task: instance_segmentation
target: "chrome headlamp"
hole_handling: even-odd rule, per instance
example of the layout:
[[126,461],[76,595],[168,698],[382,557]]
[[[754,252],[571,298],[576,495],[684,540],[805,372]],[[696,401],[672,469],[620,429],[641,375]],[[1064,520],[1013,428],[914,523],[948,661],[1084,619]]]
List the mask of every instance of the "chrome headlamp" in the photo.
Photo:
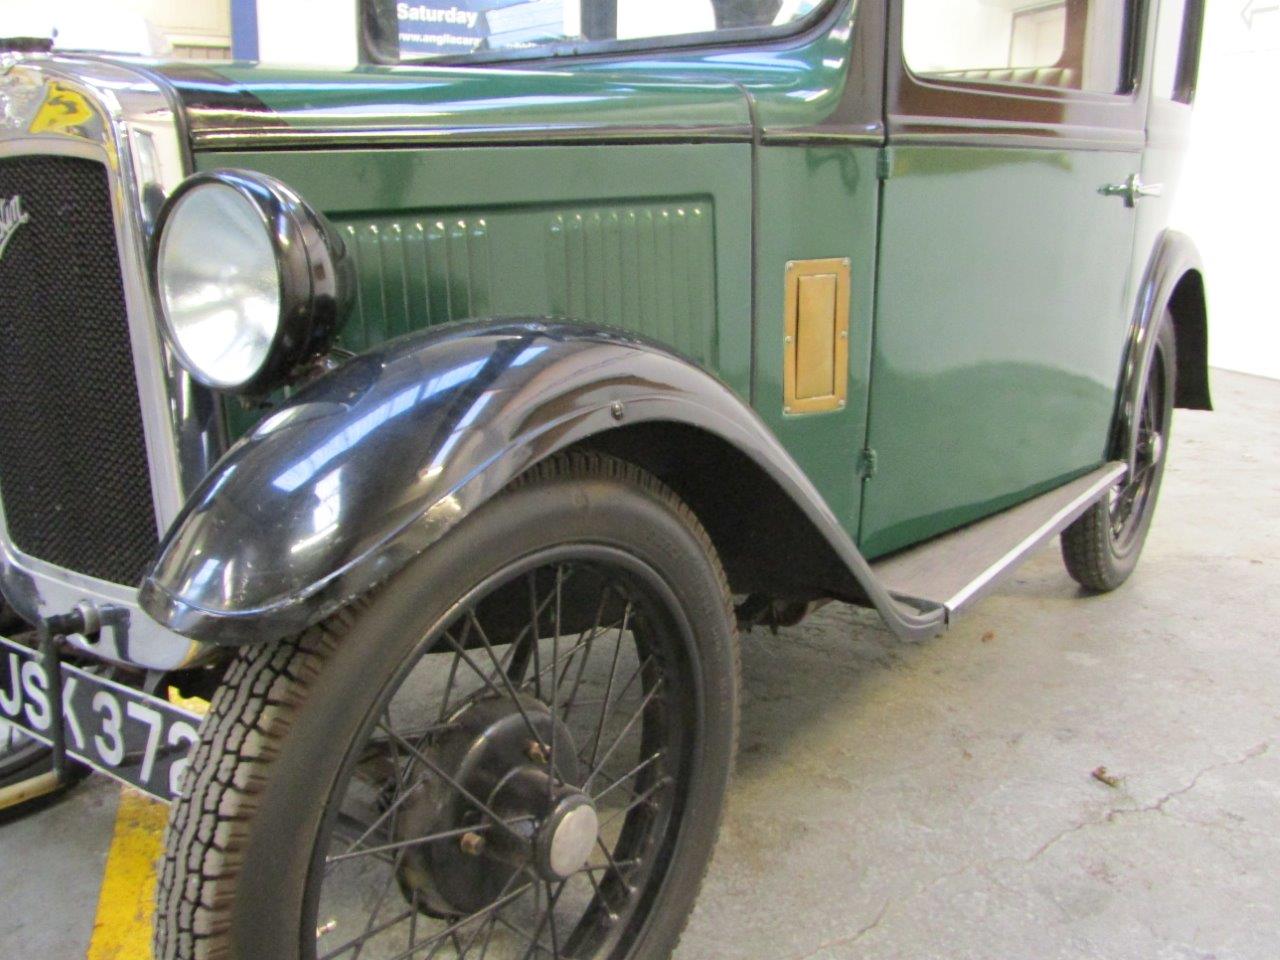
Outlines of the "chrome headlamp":
[[261,394],[283,384],[301,363],[325,351],[344,317],[351,285],[351,264],[344,243],[325,219],[288,187],[271,177],[237,169],[191,175],[172,193],[160,213],[156,233],[153,276],[156,298],[168,339],[183,366],[202,384],[223,391]]

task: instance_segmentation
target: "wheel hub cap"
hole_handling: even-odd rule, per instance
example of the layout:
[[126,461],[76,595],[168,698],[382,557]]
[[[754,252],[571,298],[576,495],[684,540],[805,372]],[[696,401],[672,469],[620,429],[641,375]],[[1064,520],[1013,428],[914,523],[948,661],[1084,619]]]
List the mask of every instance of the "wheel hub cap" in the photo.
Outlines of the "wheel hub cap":
[[599,827],[599,821],[595,808],[586,796],[577,792],[560,803],[554,814],[544,822],[540,831],[538,866],[545,879],[564,880],[582,868],[596,843]]
[[[416,794],[404,803],[395,827],[396,841],[442,835],[446,838],[410,847],[397,870],[403,895],[427,914],[452,918],[477,911],[495,900],[521,870],[548,881],[561,881],[582,869],[598,839],[599,819],[591,799],[578,788],[584,777],[569,730],[534,698],[521,698],[520,707],[497,699],[476,701],[455,716],[450,730],[423,752],[448,779],[428,774]],[[484,803],[485,813],[459,793],[450,780]]]

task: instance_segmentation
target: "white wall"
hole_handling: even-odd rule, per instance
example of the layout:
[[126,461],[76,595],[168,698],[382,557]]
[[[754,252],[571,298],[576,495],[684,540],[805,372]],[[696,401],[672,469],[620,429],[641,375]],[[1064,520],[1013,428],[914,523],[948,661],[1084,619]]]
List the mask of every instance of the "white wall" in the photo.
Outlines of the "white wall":
[[230,47],[230,0],[119,0],[114,0],[117,6],[138,12],[165,34],[174,45],[189,46],[203,45]]
[[1012,21],[1011,3],[997,5],[975,0],[904,0],[904,52],[908,62],[915,71],[926,72],[968,68],[1002,67],[1008,64]]
[[1274,0],[1207,0],[1206,25],[1191,147],[1174,211],[1174,225],[1192,235],[1204,258],[1209,305],[1210,361],[1213,365],[1280,379],[1280,200],[1280,9]]
[[229,0],[56,0],[0,0],[0,27],[10,35],[53,36],[57,47],[69,49],[86,49],[160,56],[187,56],[200,53],[225,55],[230,45]]
[[342,67],[355,65],[358,60],[357,21],[357,0],[258,0],[257,8],[259,47],[259,60],[271,63],[323,64]]

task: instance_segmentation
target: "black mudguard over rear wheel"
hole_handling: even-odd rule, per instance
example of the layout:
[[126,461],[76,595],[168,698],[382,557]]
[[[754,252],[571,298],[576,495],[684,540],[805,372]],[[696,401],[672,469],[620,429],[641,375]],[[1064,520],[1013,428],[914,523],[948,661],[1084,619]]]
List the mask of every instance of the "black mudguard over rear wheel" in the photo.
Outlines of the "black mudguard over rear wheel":
[[224,957],[245,960],[311,958],[656,958],[668,956],[684,927],[714,845],[737,740],[737,639],[725,578],[707,536],[690,511],[654,478],[619,460],[574,453],[543,463],[470,518],[373,595],[298,638],[247,649],[231,665],[202,729],[185,794],[172,810],[158,894],[156,956],[165,960]]

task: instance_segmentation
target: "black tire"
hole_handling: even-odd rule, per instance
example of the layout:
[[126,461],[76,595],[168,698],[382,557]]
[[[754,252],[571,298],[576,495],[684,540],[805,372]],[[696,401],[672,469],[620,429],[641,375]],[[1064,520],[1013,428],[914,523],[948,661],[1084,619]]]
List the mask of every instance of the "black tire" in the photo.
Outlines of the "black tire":
[[[613,789],[638,791],[621,811],[620,835],[646,856],[601,866],[578,863],[595,891],[570,939],[584,932],[573,955],[656,959],[670,954],[683,930],[714,846],[737,744],[739,649],[727,585],[710,541],[689,509],[653,477],[620,460],[576,452],[541,464],[467,519],[382,588],[301,637],[245,649],[231,664],[201,730],[183,797],[171,812],[159,882],[154,947],[157,960],[310,960],[345,939],[356,925],[322,935],[333,876],[358,857],[369,871],[388,870],[382,894],[409,904],[410,923],[460,925],[457,890],[442,898],[440,875],[419,885],[414,864],[458,857],[455,839],[428,849],[419,828],[392,854],[373,849],[423,809],[422,793],[446,797],[428,812],[468,806],[426,762],[446,765],[444,742],[481,709],[497,709],[503,684],[548,733],[547,788],[570,792],[568,780],[558,779],[571,738],[567,703],[545,709],[542,686],[565,682],[582,641],[566,653],[549,653],[550,673],[535,663],[543,646],[514,639],[500,663],[486,639],[484,649],[451,640],[464,620],[501,625],[519,579],[501,580],[512,569],[533,585],[554,569],[555,610],[575,608],[570,576],[584,595],[593,575],[604,585],[580,664],[587,665],[606,610],[626,601],[616,647],[631,636],[642,701],[610,751],[632,730],[643,751],[662,744],[657,762],[591,796],[594,805]],[[414,728],[418,753],[399,752],[410,740],[392,730],[392,716],[421,663],[441,649],[453,658],[437,727]],[[494,657],[490,684],[450,704],[460,649]],[[552,931],[571,875],[554,890],[528,862],[509,878],[535,890],[545,882]],[[625,698],[614,652],[594,746],[599,751],[612,693],[616,706]],[[351,826],[347,804],[359,793],[378,797],[378,818]],[[418,950],[413,957],[479,954],[445,926],[440,954]],[[489,830],[484,863],[498,870],[504,828]],[[490,893],[485,920],[491,941],[506,907]],[[608,581],[614,560],[635,575],[634,620],[631,580]],[[674,601],[668,609],[645,599],[649,588]],[[486,802],[496,808],[507,780],[500,777]],[[581,786],[583,796],[609,757],[605,754]],[[544,614],[535,603],[531,622],[540,637]],[[538,848],[547,819],[529,826]],[[540,737],[526,742],[532,759],[543,748]],[[379,899],[364,930],[381,917]],[[359,952],[362,960],[383,956],[375,949]],[[512,715],[491,730],[519,725]]]
[[1176,346],[1172,319],[1166,312],[1159,326],[1151,368],[1139,402],[1139,451],[1134,476],[1126,476],[1108,494],[1064,531],[1061,538],[1063,558],[1069,574],[1082,586],[1091,591],[1104,592],[1114,590],[1127,580],[1137,565],[1155,510],[1167,456],[1176,384]]

